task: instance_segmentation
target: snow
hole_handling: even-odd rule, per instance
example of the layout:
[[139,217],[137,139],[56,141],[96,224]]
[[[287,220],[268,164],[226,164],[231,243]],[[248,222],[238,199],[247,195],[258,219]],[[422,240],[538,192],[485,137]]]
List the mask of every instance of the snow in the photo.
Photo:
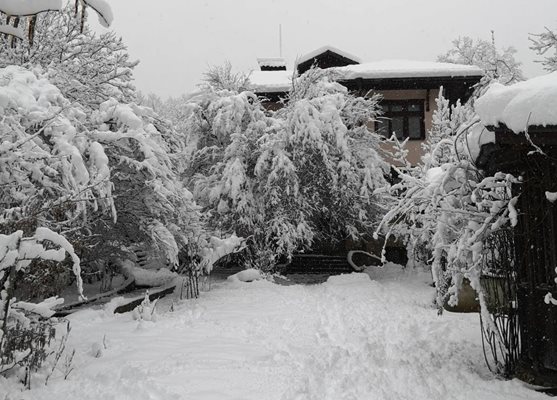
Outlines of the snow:
[[497,83],[493,83],[484,95],[479,98],[475,104],[476,111],[485,126],[496,126],[503,124],[516,133],[523,132],[530,126],[540,126],[557,125],[557,82],[557,71],[549,74],[507,86]]
[[286,62],[284,58],[280,57],[274,57],[270,58],[258,58],[257,61],[259,66],[262,67],[284,67],[286,66]]
[[136,267],[133,262],[128,260],[123,262],[122,268],[123,272],[126,277],[133,277],[137,286],[154,287],[163,286],[169,284],[180,277],[177,273],[173,272],[166,268],[161,268],[158,270],[152,270]]
[[362,62],[360,58],[330,45],[325,45],[298,58],[296,62],[296,66],[305,62],[327,51],[330,51],[344,57],[359,63]]
[[111,315],[105,310],[84,310],[69,316],[72,328],[67,347],[70,351],[75,348],[74,369],[66,381],[57,369],[46,386],[36,377],[30,391],[20,391],[13,380],[0,379],[0,398],[54,400],[78,398],[84,400],[111,399],[127,400],[158,399],[328,400],[351,399],[443,400],[447,399],[514,400],[546,400],[547,396],[530,390],[518,381],[501,381],[490,374],[483,361],[478,314],[445,314],[440,317],[431,305],[434,289],[430,287],[430,273],[402,269],[391,264],[382,269],[373,268],[369,275],[355,274],[332,277],[325,284],[306,286],[280,286],[264,280],[241,285],[226,281],[214,282],[212,291],[202,293],[200,298],[191,300],[163,299],[157,303],[157,322],[133,320],[132,313]]
[[98,16],[99,23],[106,28],[110,27],[113,21],[113,14],[110,5],[104,0],[84,0],[85,3],[90,7],[95,10]]
[[8,15],[21,16],[31,15],[50,10],[61,10],[62,6],[62,0],[0,0],[0,11]]
[[265,93],[288,92],[291,88],[294,75],[294,71],[285,70],[287,71],[278,70],[280,71],[252,71],[249,77],[249,86],[250,90],[260,93]]
[[52,297],[46,299],[39,304],[20,301],[16,302],[11,305],[12,309],[22,310],[39,315],[44,318],[48,318],[52,317],[55,313],[54,308],[64,303],[64,298]]
[[239,237],[235,234],[233,234],[228,237],[223,239],[213,236],[209,240],[209,245],[202,250],[201,254],[202,260],[200,264],[205,271],[209,272],[213,269],[213,264],[221,258],[233,252],[239,251],[244,242],[243,238]]
[[231,281],[238,282],[250,282],[260,280],[264,278],[260,270],[259,270],[251,268],[249,269],[243,270],[233,275],[230,275],[227,279]]
[[466,143],[472,160],[476,160],[480,154],[481,146],[488,143],[495,143],[495,133],[488,130],[481,124],[476,124],[470,130],[467,135],[466,139]]
[[482,76],[483,72],[479,67],[467,65],[448,63],[405,60],[384,60],[335,68],[340,76],[339,80],[366,79],[408,78],[429,77],[451,77]]
[[552,192],[546,191],[545,193],[546,199],[552,203],[554,203],[557,199],[557,192]]

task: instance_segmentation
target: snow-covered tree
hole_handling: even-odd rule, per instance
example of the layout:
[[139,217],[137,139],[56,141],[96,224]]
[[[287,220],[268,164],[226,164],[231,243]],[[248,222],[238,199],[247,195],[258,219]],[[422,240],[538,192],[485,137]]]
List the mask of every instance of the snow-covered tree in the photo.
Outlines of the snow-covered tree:
[[423,159],[426,169],[437,166],[450,161],[456,159],[454,152],[458,149],[454,148],[455,143],[454,139],[460,127],[467,122],[474,119],[474,114],[470,103],[462,105],[459,99],[456,104],[451,106],[448,99],[444,98],[443,89],[441,86],[439,95],[436,99],[436,108],[433,113],[432,118],[431,128],[428,134],[426,142],[422,146],[425,152]]
[[111,220],[104,212],[95,221],[92,230],[96,235],[95,246],[92,251],[95,256],[104,252],[118,253],[130,249],[129,247],[141,243],[159,250],[167,257],[171,265],[178,265],[178,254],[190,246],[194,246],[201,233],[201,226],[198,210],[191,193],[185,188],[183,180],[185,140],[169,128],[151,109],[133,104],[123,104],[111,99],[101,104],[98,111],[92,114],[91,123],[97,128],[91,135],[102,145],[105,152],[112,177],[111,181],[114,186],[114,207],[117,219]]
[[325,71],[312,69],[298,80],[292,92],[287,106],[273,115],[267,115],[255,95],[247,91],[240,92],[209,85],[204,92],[193,101],[196,107],[189,118],[190,132],[195,132],[197,147],[192,167],[196,174],[194,182],[196,196],[209,212],[209,219],[214,227],[223,231],[233,231],[250,239],[251,249],[261,257],[258,268],[271,267],[276,256],[289,256],[295,251],[310,247],[315,241],[336,240],[363,235],[374,222],[378,212],[373,190],[384,184],[385,164],[376,152],[378,139],[366,129],[366,124],[376,116],[377,98],[367,99],[353,97]]
[[499,49],[496,45],[493,36],[491,41],[480,39],[475,40],[469,37],[465,36],[453,40],[453,48],[438,57],[438,61],[443,62],[471,65],[475,65],[483,69],[486,77],[489,81],[496,80],[504,84],[510,84],[524,79],[521,68],[521,63],[515,59],[516,48],[510,47]]
[[544,58],[538,61],[543,65],[545,70],[552,72],[557,70],[557,34],[553,31],[545,27],[546,31],[538,34],[531,34],[529,38],[532,43],[530,48],[535,51],[538,56],[542,56]]
[[[138,61],[130,61],[126,45],[111,31],[98,35],[82,22],[72,5],[68,4],[62,11],[51,11],[33,17],[33,41],[21,40],[14,46],[10,38],[0,35],[0,67],[11,65],[20,65],[32,68],[40,66],[47,72],[49,80],[58,87],[67,99],[78,102],[85,107],[94,108],[111,97],[126,102],[133,100],[135,96],[132,73]],[[29,24],[31,20],[25,19],[21,24]]]

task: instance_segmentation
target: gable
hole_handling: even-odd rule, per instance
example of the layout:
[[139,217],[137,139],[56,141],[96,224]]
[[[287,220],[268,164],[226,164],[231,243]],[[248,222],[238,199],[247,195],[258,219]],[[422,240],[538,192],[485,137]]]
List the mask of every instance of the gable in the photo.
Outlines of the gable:
[[351,65],[359,64],[360,62],[359,58],[331,46],[324,46],[309,53],[299,58],[296,68],[299,74],[302,74],[308,70],[314,65],[323,69],[334,67],[341,67]]

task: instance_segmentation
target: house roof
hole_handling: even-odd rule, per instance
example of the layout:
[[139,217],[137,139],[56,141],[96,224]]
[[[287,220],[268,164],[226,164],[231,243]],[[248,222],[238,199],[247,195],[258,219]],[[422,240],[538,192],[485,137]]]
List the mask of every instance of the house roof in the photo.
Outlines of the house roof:
[[297,59],[297,65],[302,64],[310,60],[315,57],[328,51],[335,53],[345,58],[353,61],[356,63],[360,63],[361,59],[351,54],[330,45],[325,45],[302,56]]
[[287,92],[291,89],[294,72],[290,70],[280,70],[276,71],[252,71],[249,77],[249,83],[248,85],[249,89],[257,93],[281,93]]
[[369,79],[410,78],[427,78],[450,77],[483,76],[483,72],[479,67],[466,65],[448,63],[402,60],[385,60],[334,68],[340,75],[340,80]]
[[515,133],[524,132],[530,126],[557,126],[557,71],[549,74],[534,78],[508,86],[497,83],[492,84],[484,95],[476,101],[475,108],[485,126],[496,126],[503,124]]
[[[455,78],[478,77],[483,75],[482,69],[474,66],[446,63],[400,60],[387,60],[333,68],[338,72],[340,81],[356,81],[357,79],[382,80],[388,81],[394,79]],[[249,78],[250,83],[249,88],[258,93],[269,93],[288,92],[292,86],[292,80],[294,72],[290,71],[253,71]],[[440,84],[436,81],[434,86]]]

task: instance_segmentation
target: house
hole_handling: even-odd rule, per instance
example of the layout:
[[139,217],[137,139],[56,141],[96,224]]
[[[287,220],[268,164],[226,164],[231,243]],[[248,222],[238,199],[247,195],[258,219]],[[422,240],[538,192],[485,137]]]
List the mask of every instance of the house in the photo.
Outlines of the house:
[[481,69],[475,66],[445,63],[401,60],[395,60],[364,62],[357,57],[331,46],[324,46],[309,53],[298,59],[294,70],[287,70],[285,61],[281,59],[258,59],[261,71],[254,71],[250,76],[251,89],[262,98],[267,109],[278,110],[286,100],[295,76],[303,73],[314,65],[321,68],[334,68],[339,76],[339,82],[357,95],[365,96],[371,93],[378,93],[382,95],[383,118],[371,128],[389,138],[394,132],[400,140],[409,138],[407,147],[409,151],[408,160],[414,165],[420,161],[422,153],[422,144],[427,137],[427,133],[431,128],[432,117],[436,106],[435,100],[441,87],[446,98],[453,104],[459,99],[463,102],[467,101],[472,94],[474,86],[481,80],[483,73]]

